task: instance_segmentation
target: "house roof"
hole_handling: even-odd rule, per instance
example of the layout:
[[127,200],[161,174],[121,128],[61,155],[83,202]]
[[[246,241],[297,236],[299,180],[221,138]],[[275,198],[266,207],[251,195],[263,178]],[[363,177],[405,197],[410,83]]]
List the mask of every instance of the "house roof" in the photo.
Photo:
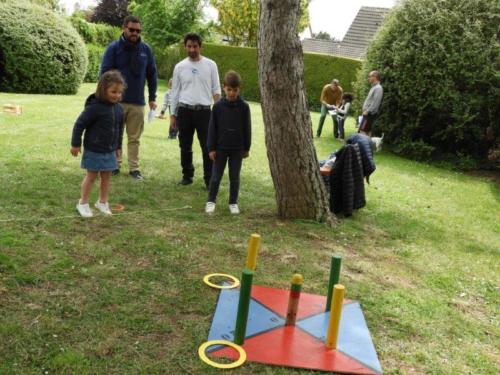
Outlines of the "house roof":
[[368,46],[390,9],[378,7],[368,7],[362,6],[359,11],[341,42],[337,42],[313,39],[304,39],[302,44],[304,52],[311,52],[322,53],[340,56],[357,59],[364,59]]
[[334,55],[337,51],[340,46],[340,42],[336,41],[317,39],[306,38],[302,42],[304,52],[322,53],[326,54],[330,54]]

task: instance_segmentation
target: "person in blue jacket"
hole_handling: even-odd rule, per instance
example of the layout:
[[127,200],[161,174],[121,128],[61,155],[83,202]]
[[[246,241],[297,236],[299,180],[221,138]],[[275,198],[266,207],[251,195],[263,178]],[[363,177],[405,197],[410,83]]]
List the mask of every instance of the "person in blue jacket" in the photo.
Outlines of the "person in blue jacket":
[[[127,148],[129,171],[130,176],[138,180],[144,180],[139,168],[139,152],[140,138],[144,129],[144,108],[145,104],[144,89],[146,79],[148,83],[148,102],[150,110],[156,110],[157,70],[155,60],[150,46],[141,41],[140,34],[142,30],[140,20],[134,16],[127,16],[124,20],[120,39],[109,44],[103,56],[101,65],[100,76],[111,69],[118,69],[126,80],[127,88],[123,96],[124,122],[128,139]],[[119,174],[119,166],[113,173]],[[117,161],[121,164],[121,158]]]
[[112,215],[108,202],[111,174],[117,167],[117,156],[121,155],[123,132],[123,110],[119,102],[125,87],[125,81],[119,71],[113,70],[102,75],[94,94],[90,95],[86,100],[84,110],[75,122],[72,134],[70,153],[76,157],[81,152],[82,134],[84,133],[83,145],[84,149],[81,162],[81,167],[87,170],[86,174],[81,185],[81,196],[76,207],[82,217],[92,217],[93,215],[88,203],[90,194],[94,183],[98,175],[100,175],[100,192],[98,200],[94,206],[105,215]]

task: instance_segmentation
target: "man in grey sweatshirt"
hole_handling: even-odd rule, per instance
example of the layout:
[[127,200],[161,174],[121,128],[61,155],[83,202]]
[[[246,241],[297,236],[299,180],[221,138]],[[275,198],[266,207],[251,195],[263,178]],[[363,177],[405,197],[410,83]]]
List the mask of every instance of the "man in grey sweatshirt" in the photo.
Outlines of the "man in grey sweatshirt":
[[379,112],[383,96],[383,89],[380,83],[380,73],[375,70],[370,72],[368,76],[368,80],[372,87],[371,88],[365,100],[362,108],[363,112],[363,116],[359,128],[359,132],[366,135],[371,136],[372,129],[375,121]]

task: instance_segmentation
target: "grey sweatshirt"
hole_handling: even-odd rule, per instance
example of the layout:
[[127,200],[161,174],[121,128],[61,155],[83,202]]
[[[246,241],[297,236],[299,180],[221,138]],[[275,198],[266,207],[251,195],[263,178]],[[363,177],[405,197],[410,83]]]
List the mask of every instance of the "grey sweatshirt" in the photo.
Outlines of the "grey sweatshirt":
[[380,83],[376,83],[376,84],[372,86],[364,102],[362,110],[364,114],[366,112],[369,114],[377,114],[380,108],[383,96],[383,89]]

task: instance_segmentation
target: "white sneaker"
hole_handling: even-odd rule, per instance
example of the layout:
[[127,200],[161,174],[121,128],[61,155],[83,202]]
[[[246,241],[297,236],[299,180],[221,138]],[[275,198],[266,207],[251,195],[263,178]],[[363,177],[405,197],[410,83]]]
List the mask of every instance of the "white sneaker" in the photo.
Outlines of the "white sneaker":
[[86,204],[80,204],[80,201],[79,201],[76,206],[76,208],[82,217],[92,217],[93,215],[88,203]]
[[208,214],[212,214],[214,213],[216,204],[213,202],[207,202],[205,208],[205,212]]
[[231,213],[232,214],[240,214],[240,210],[237,204],[231,204],[229,205],[229,209]]
[[112,215],[112,213],[109,207],[109,206],[108,202],[104,203],[102,203],[99,201],[98,200],[95,204],[95,208],[96,208],[102,213],[106,215]]

